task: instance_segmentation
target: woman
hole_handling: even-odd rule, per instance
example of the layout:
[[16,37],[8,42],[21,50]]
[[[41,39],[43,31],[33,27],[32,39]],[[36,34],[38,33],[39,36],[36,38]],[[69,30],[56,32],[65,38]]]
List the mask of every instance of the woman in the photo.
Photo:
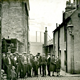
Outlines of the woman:
[[55,59],[54,55],[52,55],[50,62],[50,68],[49,69],[51,73],[52,71],[52,76],[54,76],[54,72],[56,71]]
[[56,68],[57,76],[61,75],[60,74],[61,62],[61,61],[57,56],[56,63]]

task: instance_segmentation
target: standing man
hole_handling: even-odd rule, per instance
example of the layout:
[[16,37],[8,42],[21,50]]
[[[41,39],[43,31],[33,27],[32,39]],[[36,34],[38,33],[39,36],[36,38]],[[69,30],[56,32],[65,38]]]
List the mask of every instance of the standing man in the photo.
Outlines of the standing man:
[[18,70],[19,68],[20,78],[22,78],[22,54],[20,52],[18,60],[19,62],[18,63],[19,67]]
[[47,64],[48,76],[50,76],[50,69],[49,71],[50,65],[50,63],[51,57],[49,52],[47,59]]
[[23,77],[27,76],[26,75],[27,69],[27,59],[26,54],[28,53],[24,52],[23,55]]
[[5,60],[6,56],[5,53],[2,53],[2,68],[5,72],[6,74],[6,69]]
[[30,60],[30,54],[28,55],[27,64],[27,76],[30,77],[31,77],[31,70],[32,66]]
[[17,77],[18,79],[19,67],[19,53],[18,52],[14,52],[16,53],[16,71]]
[[39,52],[38,55],[38,60],[39,64],[40,74],[41,76],[41,56]]
[[11,68],[12,66],[10,57],[10,53],[9,52],[7,53],[6,62],[5,61],[7,68],[7,80],[10,80],[11,78]]
[[34,72],[34,76],[38,77],[38,59],[36,55],[34,58],[34,67],[33,68]]
[[42,77],[46,76],[46,68],[47,60],[45,55],[44,53],[41,60],[42,68]]

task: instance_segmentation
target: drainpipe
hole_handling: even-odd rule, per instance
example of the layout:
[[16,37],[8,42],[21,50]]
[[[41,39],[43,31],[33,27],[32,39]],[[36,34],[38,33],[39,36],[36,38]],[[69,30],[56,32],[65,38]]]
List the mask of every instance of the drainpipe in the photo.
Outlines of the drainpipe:
[[[67,60],[67,24],[68,23],[64,22],[64,27],[66,39],[65,41],[66,43],[66,72],[68,72],[68,67],[67,63],[68,65]],[[65,14],[64,12],[64,16],[65,18]]]
[[[65,25],[66,29],[65,31],[66,31],[66,56],[67,56],[67,25]],[[66,72],[68,72],[68,66],[66,62]],[[67,58],[66,58],[67,59]],[[67,61],[66,61],[67,62]]]
[[[0,25],[0,44],[1,42],[0,49],[0,72],[1,70],[2,61],[2,57],[1,56],[2,56],[1,51],[2,42],[1,37],[1,32],[2,24],[1,24]],[[1,22],[2,20],[2,15],[1,17],[2,13],[2,2],[0,0],[0,24]],[[0,80],[1,80],[1,72],[0,73]]]
[[55,56],[55,32],[53,30],[53,53]]
[[59,45],[60,47],[59,43],[60,39],[59,41],[60,37],[60,29],[59,27],[58,34],[58,58],[59,56]]

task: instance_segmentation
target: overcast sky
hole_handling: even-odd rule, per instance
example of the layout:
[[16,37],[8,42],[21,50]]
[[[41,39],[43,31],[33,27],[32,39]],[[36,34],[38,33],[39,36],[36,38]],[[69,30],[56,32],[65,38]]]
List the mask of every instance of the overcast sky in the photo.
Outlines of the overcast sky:
[[[29,0],[30,4],[29,19],[31,20],[29,20],[30,34],[30,41],[34,41],[37,39],[35,38],[36,34],[35,31],[40,31],[44,32],[45,28],[46,26],[48,30],[48,34],[52,39],[53,35],[52,37],[52,32],[56,27],[56,23],[60,24],[62,21],[62,11],[65,11],[66,1],[68,0]],[[39,40],[39,35],[38,38]]]

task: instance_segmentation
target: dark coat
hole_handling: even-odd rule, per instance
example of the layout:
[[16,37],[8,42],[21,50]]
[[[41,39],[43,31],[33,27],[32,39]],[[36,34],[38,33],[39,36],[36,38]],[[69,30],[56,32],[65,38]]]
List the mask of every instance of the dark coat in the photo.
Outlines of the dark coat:
[[31,69],[32,67],[30,63],[27,63],[27,72],[31,71]]
[[61,60],[59,58],[56,62],[56,71],[59,72],[60,72],[61,64]]
[[34,65],[33,70],[36,71],[38,70],[38,61],[34,61]]
[[15,59],[11,58],[10,57],[12,66],[14,66],[14,60]]
[[[12,64],[9,64],[9,61],[7,56],[5,60],[6,67],[7,69],[6,68],[7,74],[7,78],[10,79],[11,75],[11,70]],[[11,61],[11,60],[10,59],[10,61]]]
[[6,68],[5,67],[5,57],[2,57],[2,69]]
[[23,67],[23,65],[20,57],[18,57],[18,72],[22,72],[21,71]]
[[38,67],[42,66],[41,65],[41,55],[38,60],[39,64]]
[[51,58],[49,57],[47,60],[47,65],[50,65]]
[[[5,59],[5,65],[8,66],[9,65],[9,61],[7,56]],[[12,60],[10,59],[9,57],[10,61]],[[12,65],[11,63],[10,65]]]
[[42,57],[41,61],[41,65],[47,65],[47,61],[46,57]]
[[4,56],[2,59],[2,69],[4,69],[5,73],[7,73],[6,68],[7,68],[6,63],[6,58]]
[[55,72],[56,68],[55,61],[56,60],[52,58],[50,61],[50,65],[49,70]]

